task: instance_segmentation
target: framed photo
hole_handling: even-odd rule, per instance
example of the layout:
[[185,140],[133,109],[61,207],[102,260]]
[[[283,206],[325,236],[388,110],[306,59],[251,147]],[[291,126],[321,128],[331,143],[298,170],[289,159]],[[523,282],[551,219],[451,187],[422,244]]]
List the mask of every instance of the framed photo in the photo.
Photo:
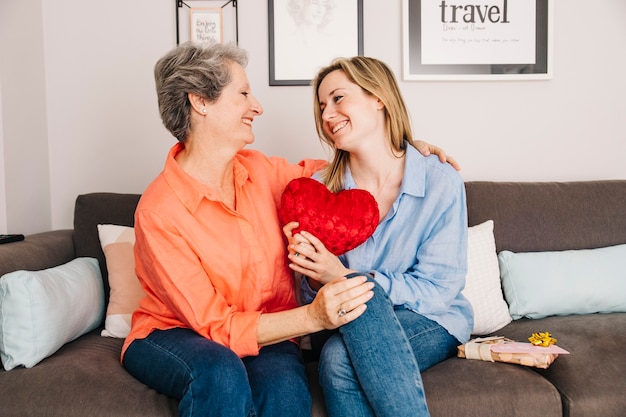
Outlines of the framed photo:
[[195,43],[218,42],[222,42],[222,8],[190,8],[190,40]]
[[403,80],[532,80],[552,78],[552,38],[553,0],[474,0],[470,2],[452,3],[441,1],[415,0],[403,0]]
[[308,85],[319,69],[329,64],[334,58],[363,55],[363,0],[268,0],[269,26],[269,86],[294,85]]

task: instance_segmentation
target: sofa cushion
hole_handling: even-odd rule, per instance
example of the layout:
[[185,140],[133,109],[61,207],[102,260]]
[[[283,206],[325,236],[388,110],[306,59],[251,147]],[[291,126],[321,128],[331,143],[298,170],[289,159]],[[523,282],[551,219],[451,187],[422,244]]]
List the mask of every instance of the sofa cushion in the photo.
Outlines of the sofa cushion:
[[63,265],[39,271],[29,271],[21,270],[6,274],[0,280],[0,353],[4,368],[10,370],[19,366],[32,367],[48,356],[55,352],[66,343],[97,327],[101,322],[104,309],[104,298],[101,274],[96,260],[92,258],[77,258]]
[[8,372],[0,370],[0,415],[8,416],[32,417],[37,416],[92,417],[129,416],[172,417],[177,416],[178,401],[159,393],[138,381],[126,371],[120,363],[120,353],[123,339],[101,337],[97,329],[65,345],[52,356],[45,359],[32,369],[20,368]]
[[498,255],[504,291],[512,318],[517,319],[523,317],[540,318],[552,315],[584,314],[600,312],[626,312],[626,280],[624,276],[626,269],[626,244],[603,248],[580,250],[516,253],[509,251],[503,251]]
[[422,373],[423,382],[430,413],[432,417],[447,417],[452,416],[475,417],[493,416],[524,417],[535,414],[543,416],[562,416],[562,407],[560,395],[553,385],[528,367],[513,364],[463,359],[454,357],[435,365]]
[[468,228],[468,271],[463,295],[470,301],[474,312],[474,324],[472,334],[477,335],[485,335],[500,329],[511,321],[508,307],[504,299],[501,286],[499,265],[493,233],[494,222],[490,220],[478,225]]
[[570,417],[611,416],[622,416],[626,410],[626,351],[626,334],[625,330],[626,313],[597,314],[562,316],[552,316],[540,319],[528,319],[524,318],[514,321],[497,332],[514,340],[525,341],[533,332],[548,331],[556,338],[559,346],[570,352],[570,355],[560,355],[548,369],[531,368],[557,388],[561,394],[563,402],[563,416]]
[[110,287],[110,295],[105,318],[105,327],[102,331],[102,336],[124,338],[130,333],[132,312],[138,307],[140,299],[145,296],[145,292],[141,286],[135,273],[134,245],[135,241],[134,228],[125,226],[113,225],[108,224],[104,225],[100,224],[98,230],[102,248],[105,255]]

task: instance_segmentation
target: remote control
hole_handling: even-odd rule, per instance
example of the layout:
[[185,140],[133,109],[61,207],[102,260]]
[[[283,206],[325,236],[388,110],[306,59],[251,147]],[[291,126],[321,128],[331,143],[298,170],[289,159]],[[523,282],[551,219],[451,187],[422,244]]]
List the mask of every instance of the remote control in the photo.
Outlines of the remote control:
[[25,238],[23,234],[0,234],[0,244],[5,243],[20,241],[24,240],[24,238]]

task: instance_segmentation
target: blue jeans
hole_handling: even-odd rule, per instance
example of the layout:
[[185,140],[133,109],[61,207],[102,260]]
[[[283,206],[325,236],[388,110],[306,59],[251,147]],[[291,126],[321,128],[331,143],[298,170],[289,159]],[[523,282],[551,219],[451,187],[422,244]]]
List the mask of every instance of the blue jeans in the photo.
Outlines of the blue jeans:
[[123,361],[124,366],[135,378],[158,391],[179,400],[179,417],[231,416],[244,417],[252,416],[273,417],[296,416],[311,416],[311,401],[305,368],[298,346],[291,342],[284,342],[262,348],[258,356],[240,358],[231,350],[220,344],[207,339],[188,329],[177,328],[163,331],[157,329],[144,339],[135,340],[127,349]]
[[459,342],[437,323],[405,308],[395,309],[384,290],[376,283],[374,297],[367,303],[368,307],[365,313],[356,320],[343,326],[327,340],[322,349],[320,360],[320,382],[322,386],[329,416],[334,417],[366,416],[421,417],[429,415],[420,372],[455,354]]

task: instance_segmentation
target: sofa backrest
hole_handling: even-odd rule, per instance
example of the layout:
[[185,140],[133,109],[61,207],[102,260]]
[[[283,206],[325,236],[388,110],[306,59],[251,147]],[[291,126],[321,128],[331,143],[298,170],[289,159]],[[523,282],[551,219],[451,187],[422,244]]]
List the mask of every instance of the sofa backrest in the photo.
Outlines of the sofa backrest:
[[[517,252],[525,252],[576,249],[588,249],[626,243],[626,180],[563,182],[466,182],[468,213],[468,222],[471,227],[490,219],[494,221],[494,233],[497,251],[506,250]],[[140,194],[92,193],[78,196],[75,204],[74,225],[74,241],[76,256],[88,256],[97,258],[102,270],[107,298],[109,293],[108,276],[104,254],[101,248],[97,228],[97,224],[114,224],[134,227],[134,211],[140,198]]]
[[108,281],[108,274],[105,257],[101,247],[97,228],[97,224],[111,224],[134,227],[134,213],[140,197],[140,194],[94,193],[78,195],[75,203],[74,220],[74,242],[76,257],[94,257],[98,259],[103,277],[107,302],[110,289]]
[[626,180],[603,180],[599,181],[565,182],[466,182],[468,213],[468,220],[470,227],[490,219],[494,220],[494,233],[497,251],[508,250],[515,252],[527,252],[578,249],[589,249],[626,243]]

